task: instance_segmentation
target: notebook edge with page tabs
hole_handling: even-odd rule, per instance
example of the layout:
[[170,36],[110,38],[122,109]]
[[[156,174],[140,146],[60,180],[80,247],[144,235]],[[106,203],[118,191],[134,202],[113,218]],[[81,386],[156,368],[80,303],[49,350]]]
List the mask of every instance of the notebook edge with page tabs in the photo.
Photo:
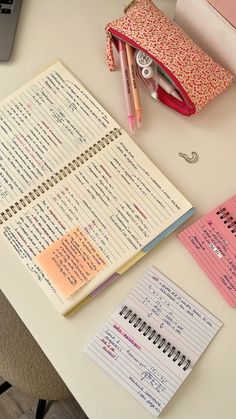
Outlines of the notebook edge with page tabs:
[[183,216],[167,228],[148,244],[136,255],[129,261],[121,267],[118,271],[108,278],[92,292],[87,296],[68,310],[62,313],[64,317],[68,318],[69,317],[79,311],[85,306],[93,300],[98,295],[110,285],[121,277],[123,273],[124,273],[130,269],[133,266],[141,259],[150,251],[156,247],[160,242],[166,238],[173,232],[177,229],[185,222],[191,217],[192,217],[195,211],[195,208],[191,208],[190,210],[186,212]]

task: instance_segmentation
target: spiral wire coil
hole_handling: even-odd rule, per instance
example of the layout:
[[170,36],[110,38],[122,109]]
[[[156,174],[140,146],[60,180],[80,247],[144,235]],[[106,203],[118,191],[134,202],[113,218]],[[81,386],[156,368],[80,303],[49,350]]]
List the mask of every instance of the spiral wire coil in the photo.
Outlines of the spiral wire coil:
[[16,214],[33,201],[54,186],[60,181],[65,178],[74,171],[96,154],[121,135],[121,129],[115,128],[107,134],[74,159],[39,185],[5,210],[0,213],[0,226],[5,222],[15,214]]
[[144,321],[135,313],[130,309],[126,306],[124,306],[119,313],[124,319],[129,321],[129,323],[133,325],[134,328],[139,328],[137,329],[140,333],[142,332],[144,336],[148,336],[147,337],[150,342],[151,340],[154,345],[158,344],[157,348],[162,350],[163,353],[166,353],[167,356],[172,359],[173,362],[177,362],[178,366],[183,367],[184,372],[191,366],[191,361],[184,355],[178,350],[160,334]]
[[220,219],[223,220],[224,223],[227,227],[232,233],[236,233],[236,219],[233,218],[228,210],[224,207],[222,208],[215,213],[218,215],[219,215]]

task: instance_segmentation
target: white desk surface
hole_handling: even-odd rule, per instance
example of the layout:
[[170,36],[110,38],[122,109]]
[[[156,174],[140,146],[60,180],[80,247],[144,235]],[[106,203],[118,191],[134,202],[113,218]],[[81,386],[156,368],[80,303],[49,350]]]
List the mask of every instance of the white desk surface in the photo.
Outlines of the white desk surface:
[[[230,308],[178,239],[175,232],[85,308],[67,321],[56,310],[11,250],[0,239],[1,265],[0,286],[90,419],[147,419],[152,417],[145,409],[105,372],[93,363],[83,351],[84,347],[145,270],[153,264],[224,322],[224,326],[202,356],[190,375],[167,406],[162,415],[166,419],[202,419],[235,419],[236,341],[236,314],[234,309]],[[120,71],[110,73],[106,67],[104,26],[109,21],[121,15],[125,0],[69,0],[24,0],[12,57],[8,63],[0,63],[0,99],[4,98],[58,59],[62,60],[80,79],[123,128],[128,129],[123,104],[123,98]],[[235,84],[193,118],[181,116],[149,98],[147,94],[142,91],[143,117],[143,128],[132,136],[139,146],[185,195],[196,208],[196,214],[191,222],[235,193],[236,121],[235,115],[236,89]],[[178,151],[189,153],[194,150],[199,154],[199,162],[191,165],[178,156]],[[156,4],[172,16],[174,12],[175,0],[156,0]]]

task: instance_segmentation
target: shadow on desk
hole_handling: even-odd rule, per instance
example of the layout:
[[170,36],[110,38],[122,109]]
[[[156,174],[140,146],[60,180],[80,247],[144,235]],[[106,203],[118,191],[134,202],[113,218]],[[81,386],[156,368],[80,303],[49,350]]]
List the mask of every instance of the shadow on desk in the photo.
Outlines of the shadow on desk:
[[[0,401],[0,419],[33,419],[35,415],[35,407],[38,400],[32,397],[13,388],[11,388],[5,393],[1,396]],[[86,415],[73,397],[66,400],[60,401],[54,401],[51,406],[47,414],[45,419],[88,419]],[[0,376],[0,386],[4,381]]]

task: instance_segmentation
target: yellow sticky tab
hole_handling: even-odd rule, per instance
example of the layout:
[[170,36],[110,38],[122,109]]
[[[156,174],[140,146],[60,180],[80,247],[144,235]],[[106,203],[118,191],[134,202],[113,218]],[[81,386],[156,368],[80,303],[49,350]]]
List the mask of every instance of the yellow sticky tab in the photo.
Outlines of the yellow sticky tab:
[[139,260],[143,257],[146,253],[145,253],[141,251],[142,252],[140,252],[132,258],[124,265],[119,269],[118,268],[117,273],[121,275],[137,262]]

